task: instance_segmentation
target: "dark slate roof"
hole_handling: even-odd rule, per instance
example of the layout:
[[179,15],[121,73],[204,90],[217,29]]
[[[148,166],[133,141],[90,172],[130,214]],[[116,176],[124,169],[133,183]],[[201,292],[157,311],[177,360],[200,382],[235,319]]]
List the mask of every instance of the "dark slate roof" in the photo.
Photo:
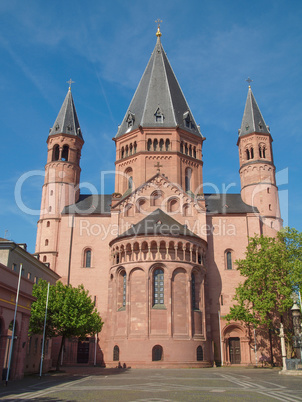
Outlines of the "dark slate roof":
[[161,209],[157,209],[149,215],[126,231],[122,234],[118,236],[118,238],[141,235],[150,235],[173,236],[191,236],[199,239],[199,237],[188,229],[186,226],[181,224],[173,218],[165,213]]
[[70,88],[69,89],[59,113],[53,126],[50,130],[49,135],[59,134],[63,133],[64,134],[74,135],[79,137],[83,139],[76,111],[73,99]]
[[243,117],[240,130],[239,131],[239,136],[242,136],[256,132],[261,133],[270,134],[269,128],[266,124],[258,106],[258,105],[252,92],[251,87],[249,87],[245,108]]
[[[169,62],[161,43],[160,36],[158,36],[156,45],[129,107],[116,135],[116,138],[139,127],[174,127],[178,126],[200,137],[201,134]],[[163,122],[156,122],[156,114],[163,114]],[[185,124],[185,119],[190,120],[189,127]],[[129,127],[128,120],[132,120],[132,126]]]
[[79,199],[77,203],[65,207],[61,213],[65,214],[75,213],[87,215],[94,214],[110,214],[111,208],[111,203],[112,195],[110,194],[108,195],[80,195]]
[[237,213],[241,214],[258,212],[258,209],[243,202],[240,194],[205,194],[205,200],[207,213],[214,214],[237,214]]
[[[212,214],[241,214],[258,212],[258,209],[243,202],[240,194],[205,194],[206,212]],[[70,205],[65,207],[62,212],[64,214],[76,213],[85,215],[96,214],[106,214],[110,215],[111,211],[111,203],[112,197],[111,193],[106,195],[80,195],[79,201],[75,204]],[[177,221],[159,209],[158,209],[147,217],[149,221],[148,226],[150,222],[150,217],[154,217],[154,219],[173,225],[174,223],[180,225]],[[158,214],[164,214],[162,215],[155,215],[159,210]],[[188,229],[186,229],[186,235],[188,235]],[[144,225],[143,220],[140,223]],[[128,230],[134,229],[132,228]]]

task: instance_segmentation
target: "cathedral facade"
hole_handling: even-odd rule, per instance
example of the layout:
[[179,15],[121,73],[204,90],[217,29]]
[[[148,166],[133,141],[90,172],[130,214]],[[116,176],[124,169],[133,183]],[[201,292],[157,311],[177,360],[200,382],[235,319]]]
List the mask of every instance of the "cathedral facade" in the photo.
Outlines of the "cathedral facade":
[[48,150],[42,194],[41,213],[38,224],[36,250],[40,260],[49,264],[51,269],[61,276],[63,282],[75,286],[82,284],[88,289],[104,322],[103,330],[96,338],[88,338],[87,343],[70,341],[66,346],[63,360],[67,363],[82,362],[104,364],[109,367],[125,364],[134,367],[203,367],[218,364],[249,364],[255,362],[254,345],[241,323],[227,323],[224,318],[230,308],[235,289],[241,279],[234,265],[235,260],[244,257],[249,235],[262,234],[274,236],[281,227],[281,223],[272,147],[272,137],[249,86],[244,113],[238,139],[241,194],[209,194],[203,192],[203,171],[202,148],[204,138],[193,116],[162,46],[159,28],[155,48],[123,120],[114,139],[116,148],[115,175],[115,190],[114,194],[87,195],[79,193],[80,159],[84,141],[70,88],[47,139]]

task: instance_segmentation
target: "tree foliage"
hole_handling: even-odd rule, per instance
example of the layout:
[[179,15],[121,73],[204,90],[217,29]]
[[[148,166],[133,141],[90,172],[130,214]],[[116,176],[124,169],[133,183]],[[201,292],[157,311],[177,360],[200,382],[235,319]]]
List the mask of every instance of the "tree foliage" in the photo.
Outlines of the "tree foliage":
[[273,364],[272,342],[271,333],[273,329],[275,320],[282,317],[292,307],[293,303],[291,298],[292,292],[301,289],[302,279],[302,234],[295,229],[285,228],[278,233],[276,238],[267,237],[262,235],[249,238],[249,242],[246,250],[245,259],[237,260],[235,263],[237,267],[244,279],[236,289],[234,298],[235,302],[226,318],[229,321],[233,320],[244,322],[247,326],[252,325],[256,327],[260,326],[267,329],[269,333],[271,360]]
[[[46,326],[46,337],[62,336],[61,351],[66,338],[77,337],[83,339],[88,335],[92,335],[101,331],[103,323],[100,316],[87,292],[82,285],[76,288],[69,285],[63,285],[60,281],[54,285],[50,285]],[[34,285],[33,290],[33,295],[38,299],[32,303],[30,321],[30,333],[43,334],[44,325],[47,290],[48,283],[44,280],[40,280],[39,283]]]

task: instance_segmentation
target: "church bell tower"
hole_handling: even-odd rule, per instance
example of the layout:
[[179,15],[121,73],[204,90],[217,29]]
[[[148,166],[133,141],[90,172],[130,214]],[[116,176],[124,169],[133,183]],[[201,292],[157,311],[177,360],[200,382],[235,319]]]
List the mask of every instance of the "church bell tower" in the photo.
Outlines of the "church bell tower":
[[50,264],[51,269],[56,270],[56,261],[58,245],[60,215],[65,206],[75,203],[79,199],[80,165],[81,150],[84,143],[70,87],[59,113],[53,126],[50,130],[47,141],[48,149],[47,162],[45,168],[45,177],[42,194],[40,218],[38,222],[38,226],[36,244],[36,252],[42,261]]
[[278,191],[276,183],[276,169],[274,163],[272,145],[273,140],[269,128],[266,124],[253,94],[251,87],[249,86],[245,108],[237,144],[239,148],[241,191],[242,200],[246,203],[253,206],[260,214],[262,226],[263,235],[274,236],[276,232],[280,230],[282,223],[280,213]]

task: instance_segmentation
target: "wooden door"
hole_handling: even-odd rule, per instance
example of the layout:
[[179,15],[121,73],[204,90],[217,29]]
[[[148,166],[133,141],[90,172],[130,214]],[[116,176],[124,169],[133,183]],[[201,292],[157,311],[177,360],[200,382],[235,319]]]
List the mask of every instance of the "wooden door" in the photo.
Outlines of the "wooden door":
[[89,357],[89,338],[85,338],[87,339],[84,341],[78,341],[77,362],[78,363],[88,363]]
[[237,337],[235,338],[229,338],[229,345],[230,363],[233,364],[240,364],[241,362],[240,340],[240,339],[241,338]]

